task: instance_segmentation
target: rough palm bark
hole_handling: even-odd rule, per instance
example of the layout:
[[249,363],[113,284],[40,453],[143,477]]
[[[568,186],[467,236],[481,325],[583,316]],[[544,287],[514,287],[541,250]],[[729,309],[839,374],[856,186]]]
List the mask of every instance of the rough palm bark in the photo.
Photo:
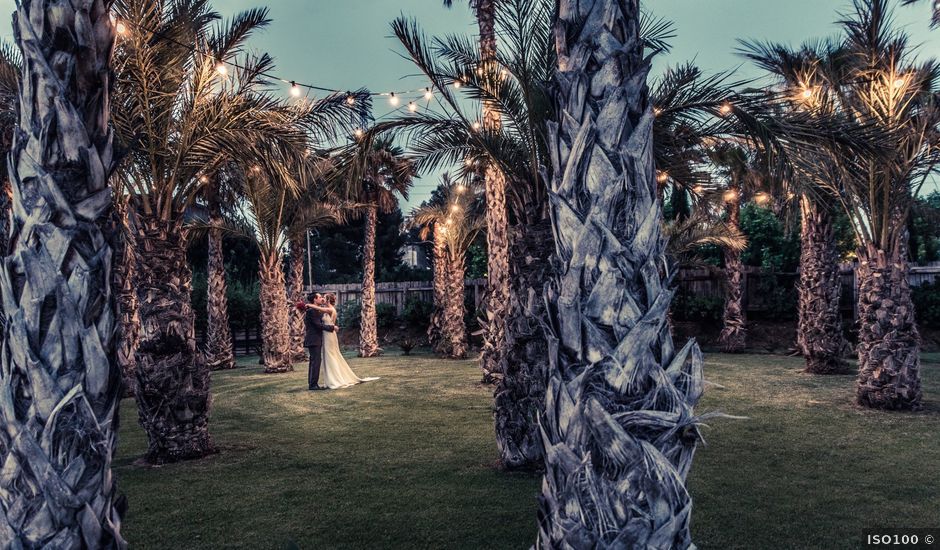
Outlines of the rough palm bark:
[[[507,348],[506,327],[510,294],[509,251],[509,225],[506,198],[506,177],[497,165],[491,162],[486,165],[484,175],[486,210],[488,263],[487,268],[487,292],[485,298],[485,319],[481,357],[484,383],[493,384],[499,379]],[[495,0],[477,0],[476,13],[480,35],[481,58],[487,78],[498,78],[499,70],[495,67],[497,52],[495,25]],[[482,112],[482,126],[484,131],[496,131],[502,126],[498,110],[484,102]]]
[[443,319],[442,344],[443,356],[452,359],[461,359],[466,357],[468,348],[467,333],[465,321],[466,308],[465,303],[465,265],[463,255],[449,249],[445,257],[447,262],[446,273],[447,287],[445,297],[445,306]]
[[276,251],[268,257],[262,256],[259,262],[259,272],[261,311],[262,347],[264,373],[280,373],[293,371],[290,345],[289,306],[287,301],[286,286],[283,268],[283,258],[280,252]]
[[[740,250],[725,248],[723,251],[726,294],[723,315],[723,327],[719,337],[722,348],[725,352],[734,353],[744,351],[746,343],[746,322],[743,301],[743,286],[744,268]],[[739,231],[740,223],[740,189],[736,187],[731,187],[731,191],[736,197],[728,202],[728,225],[735,230]]]
[[546,315],[542,293],[545,283],[549,279],[552,250],[551,224],[546,220],[514,227],[512,233],[511,264],[512,288],[507,326],[508,349],[500,380],[494,394],[494,409],[495,431],[501,466],[507,469],[535,469],[542,466],[542,443],[538,428],[538,414],[543,410],[545,393],[545,367],[547,363],[548,351],[541,323]]
[[18,124],[8,159],[13,196],[10,244],[0,271],[0,289],[4,305],[2,353],[0,360],[0,455],[0,543],[5,548],[126,548],[120,531],[124,505],[117,493],[111,467],[117,438],[121,375],[117,359],[117,302],[111,283],[114,240],[110,178],[115,166],[109,108],[111,84],[110,64],[115,34],[109,17],[110,1],[78,0],[64,3],[47,0],[19,0],[14,18],[14,35],[23,55]]
[[[290,251],[289,268],[287,284],[288,304],[294,304],[305,300],[304,285],[304,249],[302,241],[296,237],[290,241]],[[289,314],[290,354],[294,362],[306,361],[308,359],[307,350],[304,346],[305,329],[303,312],[295,307],[289,307]]]
[[799,319],[797,336],[798,346],[806,361],[806,372],[814,374],[828,374],[845,373],[847,368],[841,354],[845,344],[842,331],[842,322],[839,304],[841,293],[841,276],[831,212],[810,197],[801,197],[801,213],[802,229],[798,310]]
[[112,284],[118,300],[119,310],[118,360],[122,373],[124,388],[124,396],[134,396],[136,388],[136,361],[135,356],[139,338],[140,323],[135,285],[135,266],[136,262],[134,233],[130,224],[129,210],[130,206],[128,195],[121,195],[114,199],[114,223],[119,235],[115,249],[114,267]]
[[555,33],[559,58],[556,76],[558,120],[548,124],[552,171],[550,198],[557,271],[545,292],[548,317],[548,383],[544,414],[541,418],[546,467],[539,506],[538,548],[692,548],[689,531],[691,498],[684,484],[700,434],[692,410],[703,390],[701,353],[693,340],[676,352],[665,321],[672,296],[665,252],[661,207],[657,200],[652,151],[653,116],[646,82],[649,66],[639,34],[639,0],[559,0]]
[[138,252],[136,287],[141,321],[140,338],[136,355],[138,420],[148,436],[147,461],[158,464],[203,457],[216,451],[208,430],[208,422],[211,403],[209,370],[196,348],[193,312],[190,299],[192,275],[187,259],[187,239],[180,215],[170,222],[139,213],[136,217],[135,229]]
[[379,355],[380,351],[378,344],[376,306],[375,299],[375,245],[377,218],[377,209],[374,205],[366,209],[366,217],[364,231],[363,258],[363,273],[361,303],[360,340],[359,351],[360,357],[373,357]]
[[227,294],[227,284],[223,250],[222,217],[217,208],[213,206],[209,220],[211,228],[208,232],[207,301],[207,324],[205,354],[205,362],[210,370],[222,370],[235,368],[234,344],[229,320]]
[[429,344],[436,353],[443,353],[444,332],[443,321],[448,286],[447,279],[447,257],[445,236],[438,226],[433,229],[433,245],[432,249],[433,271],[433,310],[428,329],[428,338]]
[[895,410],[919,410],[922,406],[922,392],[920,379],[919,334],[914,317],[914,310],[908,278],[909,267],[904,243],[907,235],[898,237],[892,252],[882,251],[871,245],[858,249],[859,264],[857,268],[859,341],[858,348],[859,371],[857,385],[857,400],[859,404],[873,408]]

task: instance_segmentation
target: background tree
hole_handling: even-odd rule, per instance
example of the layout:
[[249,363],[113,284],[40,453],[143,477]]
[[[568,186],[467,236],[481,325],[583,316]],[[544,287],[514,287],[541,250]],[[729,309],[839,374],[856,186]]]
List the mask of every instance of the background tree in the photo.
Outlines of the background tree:
[[206,2],[194,4],[180,0],[118,0],[115,11],[119,18],[130,23],[129,35],[122,40],[117,60],[118,76],[115,97],[115,127],[130,155],[121,169],[131,191],[138,257],[136,284],[140,306],[141,338],[137,353],[138,403],[140,421],[148,435],[148,461],[165,462],[202,456],[214,450],[208,430],[209,390],[208,369],[195,352],[194,319],[190,298],[191,274],[186,258],[187,235],[182,214],[198,199],[220,166],[237,153],[242,162],[259,165],[282,181],[292,181],[310,142],[324,128],[329,128],[368,108],[368,98],[361,94],[342,116],[326,121],[316,118],[306,104],[288,104],[272,96],[263,75],[274,66],[270,56],[242,53],[251,34],[269,23],[266,10],[249,10],[222,24]]
[[0,451],[4,479],[0,493],[0,540],[9,548],[126,548],[121,532],[124,504],[117,494],[111,467],[116,444],[121,378],[116,352],[117,305],[111,282],[114,231],[111,221],[112,193],[109,182],[115,163],[109,108],[112,83],[111,62],[115,33],[110,18],[110,2],[99,0],[85,2],[82,9],[62,9],[61,4],[23,0],[17,3],[13,29],[22,54],[22,85],[19,92],[18,121],[8,159],[13,196],[11,235],[18,236],[6,249],[0,275],[4,309],[2,362],[0,368]]
[[422,228],[422,239],[433,233],[435,248],[441,248],[435,254],[435,298],[440,311],[435,311],[441,330],[434,339],[437,345],[436,350],[447,358],[456,359],[465,358],[467,351],[467,330],[465,322],[465,276],[467,251],[486,225],[483,202],[484,195],[478,187],[452,181],[446,174],[439,188],[443,201],[426,205],[412,213],[411,225]]
[[685,548],[692,546],[689,530],[691,498],[684,484],[699,435],[692,409],[702,393],[702,356],[693,340],[676,352],[665,319],[673,293],[666,285],[670,274],[664,267],[665,244],[653,162],[652,136],[653,112],[645,82],[649,66],[640,34],[638,1],[601,0],[587,6],[571,0],[558,0],[555,32],[558,55],[558,121],[550,125],[552,164],[551,200],[558,271],[545,295],[549,313],[549,387],[541,423],[546,447],[545,472],[540,502],[538,548],[627,546]]
[[[209,228],[207,232],[208,260],[207,267],[207,312],[206,341],[204,349],[206,363],[211,370],[222,370],[235,368],[234,342],[232,336],[228,308],[228,295],[223,249],[224,232],[223,203],[235,205],[231,184],[240,178],[234,173],[235,167],[228,166],[226,170],[220,170],[215,176],[218,180],[205,189]],[[223,194],[229,195],[227,200],[223,199]]]
[[[496,383],[503,368],[508,345],[506,331],[510,299],[510,255],[509,222],[507,203],[507,177],[499,163],[481,156],[486,193],[487,213],[487,243],[488,257],[486,307],[481,365],[484,383],[492,384]],[[502,113],[494,97],[500,79],[504,78],[504,70],[498,59],[497,36],[497,0],[471,0],[470,5],[476,15],[479,31],[479,61],[473,69],[481,86],[491,90],[490,95],[481,102],[482,108],[481,125],[484,132],[498,132],[502,125]],[[444,6],[451,7],[453,0],[444,0]]]
[[407,199],[415,172],[413,162],[403,157],[404,151],[387,140],[362,140],[362,160],[354,163],[347,179],[346,197],[359,205],[358,210],[365,219],[362,262],[363,267],[359,356],[372,357],[380,354],[376,322],[375,283],[375,253],[376,231],[379,212],[391,212],[397,208],[397,195]]

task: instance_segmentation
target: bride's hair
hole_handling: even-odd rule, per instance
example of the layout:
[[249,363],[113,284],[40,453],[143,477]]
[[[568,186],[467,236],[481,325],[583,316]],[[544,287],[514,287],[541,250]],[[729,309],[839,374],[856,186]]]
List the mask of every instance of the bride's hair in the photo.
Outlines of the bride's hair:
[[324,295],[324,296],[328,304],[335,307],[337,302],[337,299],[334,293],[328,293]]

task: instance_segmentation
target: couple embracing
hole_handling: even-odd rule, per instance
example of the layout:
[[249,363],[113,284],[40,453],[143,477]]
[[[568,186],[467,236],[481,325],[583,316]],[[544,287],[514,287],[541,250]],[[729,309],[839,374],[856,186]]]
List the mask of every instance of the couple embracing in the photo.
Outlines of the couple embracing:
[[[352,370],[342,355],[338,342],[336,322],[337,318],[335,294],[314,294],[307,295],[307,303],[298,303],[297,308],[304,310],[305,336],[304,346],[309,350],[308,386],[310,390],[339,389],[379,378],[368,378],[360,379]],[[323,380],[321,385],[321,364]]]

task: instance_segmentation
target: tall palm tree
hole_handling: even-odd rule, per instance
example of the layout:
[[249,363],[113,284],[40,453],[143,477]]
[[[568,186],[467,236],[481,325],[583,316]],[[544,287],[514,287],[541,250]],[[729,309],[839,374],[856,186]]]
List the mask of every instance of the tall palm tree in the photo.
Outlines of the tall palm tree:
[[[201,195],[216,171],[234,155],[247,164],[256,163],[285,183],[296,179],[290,170],[300,166],[311,135],[330,125],[316,124],[307,104],[291,105],[274,97],[263,74],[274,66],[270,56],[243,54],[249,37],[269,23],[266,10],[249,10],[222,24],[206,2],[191,3],[184,0],[117,0],[115,15],[130,23],[128,36],[122,40],[117,57],[118,76],[115,97],[115,128],[130,153],[121,170],[124,183],[131,192],[138,262],[136,280],[141,326],[137,360],[137,399],[140,421],[148,435],[148,461],[166,462],[203,456],[214,449],[208,429],[209,402],[209,370],[197,354],[194,335],[194,317],[190,299],[191,273],[186,260],[186,232],[183,214]],[[359,100],[342,118],[364,106]]]
[[[834,228],[834,218],[839,196],[797,187],[800,192],[801,245],[797,343],[806,361],[806,372],[817,374],[833,374],[845,372],[846,367],[841,353],[845,346],[840,308],[841,280]],[[778,78],[785,90],[790,90],[785,107],[789,111],[805,109],[806,104],[814,101],[814,91],[821,82],[816,72],[831,60],[825,59],[825,52],[819,52],[820,45],[808,43],[795,52],[784,46],[758,42],[742,41],[740,53]]]
[[0,269],[0,289],[4,301],[3,354],[0,376],[0,460],[4,463],[0,500],[0,540],[8,548],[126,548],[120,531],[124,505],[117,493],[111,466],[116,443],[121,376],[116,357],[116,302],[111,283],[113,228],[110,222],[112,204],[109,178],[116,167],[110,123],[111,58],[116,35],[109,17],[110,1],[95,0],[82,3],[83,9],[63,10],[59,3],[18,1],[13,27],[23,58],[18,110],[19,120],[8,159],[13,190],[12,232],[20,237],[9,245]]
[[438,331],[432,339],[436,344],[436,351],[451,359],[460,359],[466,356],[468,344],[465,322],[465,268],[467,251],[485,227],[485,218],[482,197],[478,186],[451,181],[450,176],[445,174],[438,188],[440,201],[426,204],[411,214],[410,226],[421,228],[420,238],[425,239],[433,235],[435,250],[434,282]]
[[690,532],[691,498],[684,484],[699,436],[692,410],[702,393],[702,355],[693,340],[677,352],[665,322],[672,295],[653,160],[652,133],[654,115],[645,81],[650,66],[640,34],[639,0],[599,0],[588,5],[571,0],[557,0],[556,42],[558,50],[557,94],[558,118],[550,127],[552,218],[559,269],[545,293],[549,316],[549,377],[544,416],[540,420],[546,450],[537,547],[618,547],[691,548]]
[[204,351],[205,361],[210,370],[225,370],[235,368],[234,345],[228,311],[227,284],[223,250],[224,232],[222,228],[224,221],[223,204],[233,204],[231,189],[232,180],[240,180],[237,176],[231,173],[234,168],[230,166],[216,173],[214,182],[205,188],[205,200],[208,212],[208,221],[209,227],[207,233],[208,258],[207,273],[207,320],[206,339]]
[[886,0],[856,0],[853,12],[841,22],[842,36],[838,43],[827,46],[827,57],[833,60],[820,68],[821,85],[813,89],[805,108],[814,114],[834,111],[871,132],[883,146],[862,152],[833,147],[819,147],[816,154],[804,154],[801,175],[828,193],[838,196],[857,234],[859,264],[857,269],[859,326],[857,402],[863,406],[886,409],[917,409],[921,407],[919,339],[907,276],[909,271],[906,228],[912,204],[924,181],[935,172],[940,161],[940,106],[937,99],[940,88],[940,69],[934,59],[917,64],[913,61],[908,36],[894,27]]
[[[503,371],[508,346],[506,330],[510,299],[510,257],[509,218],[507,206],[507,178],[499,163],[484,159],[484,176],[487,206],[487,248],[488,254],[486,308],[481,365],[484,383],[495,384]],[[470,5],[476,14],[479,31],[479,62],[474,70],[482,86],[494,91],[499,85],[502,68],[498,60],[497,35],[497,0],[471,0]],[[482,105],[481,127],[486,132],[500,131],[502,123],[501,111],[493,99],[483,99]],[[444,0],[444,5],[450,7],[454,0]]]
[[415,172],[414,164],[404,156],[404,151],[389,140],[383,139],[376,140],[365,139],[360,143],[361,161],[356,163],[347,180],[345,193],[347,198],[359,205],[358,212],[365,217],[362,260],[363,264],[359,356],[372,357],[381,353],[378,344],[375,291],[375,250],[376,230],[379,210],[386,214],[398,207],[397,195],[407,199]]

